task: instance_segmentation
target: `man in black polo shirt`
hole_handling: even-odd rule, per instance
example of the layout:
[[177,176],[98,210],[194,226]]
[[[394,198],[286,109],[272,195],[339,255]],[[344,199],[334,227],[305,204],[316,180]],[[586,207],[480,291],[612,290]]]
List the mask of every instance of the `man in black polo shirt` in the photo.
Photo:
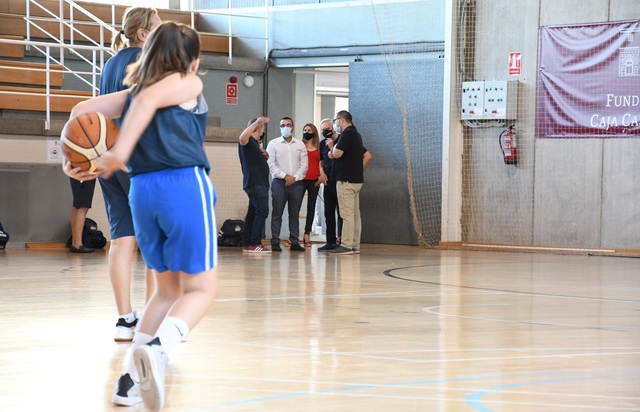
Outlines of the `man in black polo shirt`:
[[351,114],[344,110],[337,113],[333,125],[336,132],[340,133],[340,137],[335,144],[327,141],[334,159],[333,174],[337,182],[338,202],[340,211],[340,215],[343,219],[342,244],[328,252],[336,254],[352,254],[360,252],[361,222],[359,203],[359,196],[363,181],[363,145],[362,138],[353,124]]
[[248,253],[268,254],[272,251],[262,246],[262,236],[269,211],[268,199],[269,187],[269,169],[266,152],[259,144],[263,137],[265,125],[270,120],[264,116],[250,121],[248,127],[240,134],[238,150],[243,174],[243,188],[249,198],[249,203],[243,233],[243,252]]
[[[323,194],[326,228],[326,244],[318,248],[318,250],[327,251],[334,249],[338,246],[338,236],[341,236],[343,220],[339,215],[337,191],[335,178],[333,175],[333,157],[329,155],[330,149],[326,141],[331,140],[334,145],[338,137],[338,133],[334,131],[331,118],[326,118],[321,121],[322,136],[325,138],[321,140],[319,147],[320,153],[320,162],[327,178],[324,188]],[[338,214],[338,218],[336,221],[336,214]]]

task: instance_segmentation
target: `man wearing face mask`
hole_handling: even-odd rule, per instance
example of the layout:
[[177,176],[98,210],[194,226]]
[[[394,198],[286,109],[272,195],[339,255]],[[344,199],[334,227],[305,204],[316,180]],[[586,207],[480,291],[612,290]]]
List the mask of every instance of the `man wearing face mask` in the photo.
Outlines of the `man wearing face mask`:
[[359,196],[364,180],[363,174],[364,168],[363,163],[363,146],[362,139],[352,122],[352,116],[348,111],[342,110],[336,114],[333,125],[335,131],[341,134],[339,139],[335,144],[331,141],[327,142],[334,160],[333,174],[337,182],[338,201],[341,215],[344,220],[341,245],[328,252],[335,254],[356,254],[360,252],[361,222],[359,203]]
[[247,127],[239,137],[238,151],[243,174],[243,189],[250,199],[245,220],[244,230],[242,234],[243,253],[262,254],[268,254],[272,251],[262,246],[262,237],[266,220],[269,212],[268,200],[269,184],[269,168],[267,160],[269,154],[260,146],[264,136],[265,124],[270,120],[266,116],[250,120]]
[[288,206],[289,224],[289,239],[291,243],[290,251],[302,251],[306,250],[299,244],[299,213],[304,194],[304,187],[302,182],[308,169],[308,158],[305,143],[293,137],[294,124],[290,117],[283,117],[280,122],[280,128],[281,136],[270,141],[267,147],[269,169],[272,177],[272,211],[271,230],[272,234],[271,245],[272,251],[277,252],[282,251],[280,244],[280,233],[285,205]]
[[[326,227],[326,244],[318,248],[320,251],[329,251],[339,246],[337,239],[337,233],[341,233],[342,226],[343,222],[339,215],[337,193],[335,176],[333,174],[333,158],[330,153],[330,149],[327,142],[331,141],[331,144],[335,144],[339,134],[333,130],[332,118],[326,118],[321,121],[321,133],[324,138],[320,143],[320,165],[327,178],[323,191],[324,208]],[[336,214],[338,214],[338,219],[336,225]],[[337,226],[338,232],[335,231]]]
[[[340,246],[343,222],[339,209],[336,176],[333,170],[333,166],[334,158],[330,147],[336,144],[341,135],[334,130],[332,118],[326,118],[321,121],[321,128],[324,139],[320,143],[320,164],[327,178],[325,184],[323,193],[324,197],[325,218],[326,226],[326,244],[317,249],[321,251],[330,251]],[[362,162],[364,170],[373,157],[372,154],[363,146],[363,155]],[[337,226],[336,223],[336,213],[337,215]]]

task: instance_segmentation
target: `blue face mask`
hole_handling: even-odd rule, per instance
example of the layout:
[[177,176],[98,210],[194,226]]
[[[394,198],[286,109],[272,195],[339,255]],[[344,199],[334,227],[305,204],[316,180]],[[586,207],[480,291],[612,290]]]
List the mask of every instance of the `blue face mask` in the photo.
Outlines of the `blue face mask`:
[[338,126],[337,121],[333,123],[333,128],[336,133],[341,133],[340,127]]
[[280,129],[282,136],[286,138],[291,136],[292,127],[280,127]]

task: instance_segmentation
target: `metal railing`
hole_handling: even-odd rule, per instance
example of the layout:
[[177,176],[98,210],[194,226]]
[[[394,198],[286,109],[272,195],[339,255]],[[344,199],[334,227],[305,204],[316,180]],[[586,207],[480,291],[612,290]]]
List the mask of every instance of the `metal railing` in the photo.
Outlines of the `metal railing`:
[[[116,31],[113,26],[106,23],[72,0],[60,0],[59,5],[59,14],[57,15],[40,4],[35,0],[26,0],[26,40],[31,40],[31,30],[32,26],[38,29],[48,37],[58,44],[75,44],[76,35],[79,36],[82,42],[90,44],[98,48],[107,48],[100,54],[100,70],[103,66],[105,61],[105,53],[111,55],[115,54],[108,48],[105,38],[105,31],[113,35]],[[75,27],[74,10],[77,10],[89,18],[89,20],[83,20],[81,25],[99,27],[99,42],[97,42]],[[38,22],[48,22],[58,22],[59,30],[58,37],[44,29]],[[46,13],[50,17],[40,17],[32,16],[31,5],[35,6],[39,9]],[[69,19],[64,19],[64,14],[65,4],[69,5]],[[90,63],[83,55],[74,51],[74,49],[70,49],[70,52],[75,54],[80,58]],[[64,54],[62,48],[60,52],[59,64],[64,65]],[[65,27],[69,29],[69,39],[65,39]]]
[[[264,40],[265,44],[264,55],[265,60],[268,60],[269,56],[269,6],[270,0],[264,0],[264,4],[262,8],[264,12],[264,16],[234,13],[232,5],[232,0],[228,0],[228,6],[226,11],[215,12],[210,10],[206,11],[203,10],[197,11],[199,15],[206,15],[206,14],[223,16],[227,16],[228,34],[228,64],[231,65],[233,60],[232,45],[233,39],[234,37],[248,39]],[[264,20],[264,36],[251,36],[235,34],[233,32],[233,18],[240,18]],[[195,12],[194,9],[194,0],[188,0],[188,9],[191,13],[192,17],[192,27],[194,19],[193,16]]]
[[[45,62],[45,69],[39,69],[30,68],[31,71],[42,71],[46,72],[44,93],[9,91],[0,90],[1,94],[26,95],[40,95],[44,94],[45,98],[46,114],[45,129],[50,131],[51,117],[51,74],[54,73],[72,74],[79,77],[87,84],[92,85],[91,90],[93,96],[97,96],[99,88],[95,86],[99,84],[99,67],[97,63],[99,53],[109,50],[104,47],[100,47],[84,45],[80,45],[60,44],[25,40],[13,40],[0,38],[0,43],[23,45],[25,47],[36,47],[43,50]],[[62,53],[67,50],[83,51],[92,56],[91,60],[86,59],[90,67],[88,71],[83,71],[73,70],[61,65],[63,70],[55,70],[51,68],[51,62],[58,62],[52,57],[51,48],[58,48],[62,49]],[[71,95],[62,93],[55,95],[59,97],[79,97],[76,95]],[[82,76],[90,77],[92,81],[85,80]],[[10,66],[0,66],[1,70]],[[17,68],[11,66],[12,70]]]
[[[120,24],[116,20],[116,1],[111,2],[111,24],[105,22],[72,0],[59,0],[59,10],[57,14],[48,9],[35,0],[24,0],[26,5],[25,21],[26,27],[26,40],[21,40],[0,39],[0,43],[17,44],[23,45],[26,50],[34,49],[42,56],[45,62],[45,69],[28,69],[34,71],[43,70],[47,72],[44,92],[46,96],[46,117],[45,126],[46,130],[50,130],[51,118],[51,90],[50,77],[51,73],[61,72],[75,77],[88,88],[93,96],[99,94],[99,78],[107,58],[114,54],[107,43],[107,33],[111,34],[116,33]],[[219,12],[207,11],[196,11],[193,7],[193,0],[189,0],[188,7],[191,18],[191,26],[198,30],[194,27],[196,13],[227,16],[228,22],[228,37],[229,41],[228,64],[232,65],[233,54],[232,43],[234,37],[263,40],[265,44],[265,59],[268,60],[269,50],[268,29],[268,14],[269,0],[264,0],[264,16],[245,14],[234,14],[232,10],[232,1],[228,0],[228,9]],[[232,25],[234,17],[241,18],[260,19],[264,20],[265,29],[265,36],[240,36],[232,33]],[[72,69],[65,64],[65,53],[72,54],[88,65],[88,70],[81,71]],[[99,41],[93,39],[75,26],[99,27]],[[59,29],[59,34],[53,34],[43,27],[44,22],[56,22]],[[33,28],[45,35],[51,42],[31,40]],[[37,93],[10,91],[0,91],[2,93],[32,95]],[[77,20],[73,19],[75,13],[80,13],[88,19]],[[53,56],[51,49],[59,49],[59,58]],[[62,66],[62,70],[51,70],[51,64]],[[65,19],[65,9],[68,5],[70,15]],[[62,94],[55,94],[61,97],[78,97]],[[36,12],[47,16],[35,16]],[[68,39],[65,34],[67,29],[69,33]],[[8,66],[0,66],[2,70]]]

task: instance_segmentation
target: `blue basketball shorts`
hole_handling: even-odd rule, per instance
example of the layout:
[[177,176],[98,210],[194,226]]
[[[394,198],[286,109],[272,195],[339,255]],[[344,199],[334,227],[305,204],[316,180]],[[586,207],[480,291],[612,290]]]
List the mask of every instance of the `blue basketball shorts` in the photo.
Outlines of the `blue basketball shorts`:
[[168,169],[136,175],[131,178],[129,201],[131,207],[137,241],[144,260],[148,266],[160,273],[167,271],[184,272],[190,274],[197,274],[211,269],[217,265],[218,258],[217,249],[217,228],[214,209],[217,199],[217,194],[205,170],[199,167]]
[[111,239],[115,239],[135,235],[131,210],[129,203],[128,196],[130,188],[130,179],[128,173],[121,171],[116,171],[108,180],[101,177],[98,178],[101,186],[110,227],[110,233]]

